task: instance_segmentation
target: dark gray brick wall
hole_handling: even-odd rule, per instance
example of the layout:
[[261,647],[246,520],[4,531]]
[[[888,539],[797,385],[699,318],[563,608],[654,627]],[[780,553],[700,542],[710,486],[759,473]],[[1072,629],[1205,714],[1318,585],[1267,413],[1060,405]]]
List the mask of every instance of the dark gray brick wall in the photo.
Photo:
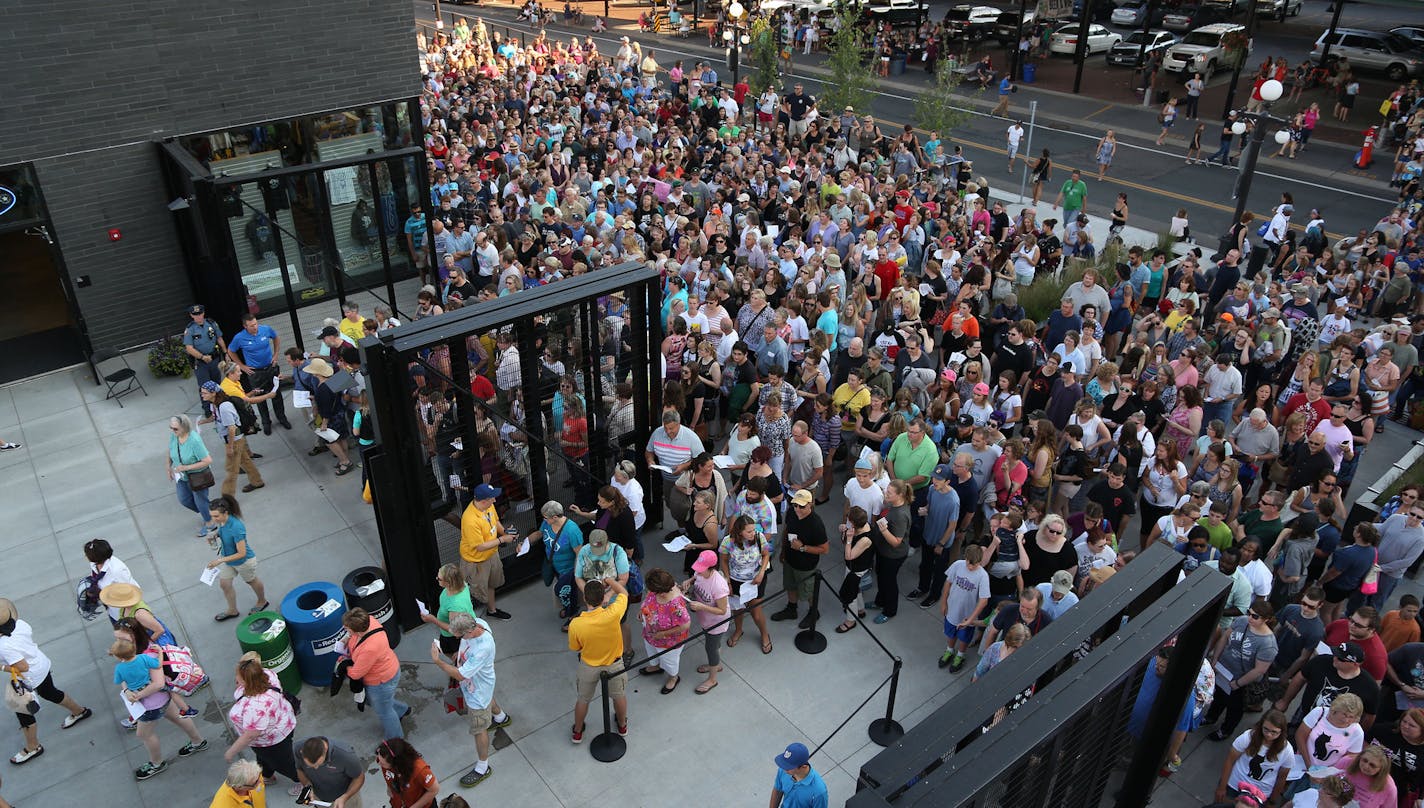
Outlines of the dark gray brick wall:
[[[76,291],[93,343],[132,346],[182,324],[181,307],[191,294],[164,187],[155,141],[168,137],[418,95],[413,6],[398,0],[343,0],[336,4],[306,4],[275,0],[241,2],[129,0],[90,4],[69,0],[19,0],[6,5],[0,39],[10,56],[10,67],[0,85],[0,164],[34,161],[70,276],[89,275],[94,285]],[[123,241],[111,244],[106,236],[110,226],[123,230]]]

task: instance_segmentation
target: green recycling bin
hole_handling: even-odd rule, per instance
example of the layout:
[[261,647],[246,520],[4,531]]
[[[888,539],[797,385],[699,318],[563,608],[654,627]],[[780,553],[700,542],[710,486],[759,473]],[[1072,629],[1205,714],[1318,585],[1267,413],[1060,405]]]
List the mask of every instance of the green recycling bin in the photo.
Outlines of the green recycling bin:
[[244,652],[253,651],[259,655],[264,666],[277,675],[285,692],[295,695],[299,694],[302,684],[299,670],[296,665],[290,635],[285,620],[276,611],[264,611],[247,616],[238,625],[236,631],[238,642]]

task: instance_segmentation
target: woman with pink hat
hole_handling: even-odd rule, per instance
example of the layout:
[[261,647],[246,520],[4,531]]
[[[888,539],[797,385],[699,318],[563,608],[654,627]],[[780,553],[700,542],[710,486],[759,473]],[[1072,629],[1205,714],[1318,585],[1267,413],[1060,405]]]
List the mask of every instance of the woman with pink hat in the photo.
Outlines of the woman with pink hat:
[[718,569],[719,561],[717,553],[711,550],[703,550],[692,564],[693,577],[682,584],[681,589],[690,595],[687,604],[688,610],[694,613],[700,627],[705,631],[704,646],[708,660],[706,664],[698,667],[698,672],[706,674],[707,678],[694,689],[697,694],[704,694],[717,686],[717,674],[722,668],[720,661],[720,648],[723,636],[729,628],[725,620],[729,612],[729,584]]

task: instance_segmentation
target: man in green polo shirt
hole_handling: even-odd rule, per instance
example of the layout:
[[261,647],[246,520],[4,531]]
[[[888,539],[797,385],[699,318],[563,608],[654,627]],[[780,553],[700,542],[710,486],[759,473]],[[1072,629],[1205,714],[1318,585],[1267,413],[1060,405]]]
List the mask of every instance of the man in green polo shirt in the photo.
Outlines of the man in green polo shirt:
[[932,474],[940,459],[938,449],[932,441],[927,439],[928,429],[923,417],[916,417],[909,425],[905,432],[895,438],[886,457],[886,470],[892,479],[902,480],[910,485],[914,493],[911,514],[910,547],[919,547],[923,544],[924,510],[928,503],[928,493]]
[[1083,181],[1079,170],[1073,170],[1069,179],[1063,185],[1055,202],[1055,207],[1061,205],[1064,211],[1063,222],[1072,222],[1078,211],[1083,211],[1086,202],[1087,186]]

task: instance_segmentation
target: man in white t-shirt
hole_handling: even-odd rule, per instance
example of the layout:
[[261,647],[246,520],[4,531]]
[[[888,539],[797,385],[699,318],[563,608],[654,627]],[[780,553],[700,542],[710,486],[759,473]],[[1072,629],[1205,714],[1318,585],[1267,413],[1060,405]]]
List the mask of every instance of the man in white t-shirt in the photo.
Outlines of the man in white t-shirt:
[[1013,172],[1016,157],[1025,132],[1021,121],[1015,121],[1006,131],[1006,139],[1008,159],[1008,168],[1009,174]]

